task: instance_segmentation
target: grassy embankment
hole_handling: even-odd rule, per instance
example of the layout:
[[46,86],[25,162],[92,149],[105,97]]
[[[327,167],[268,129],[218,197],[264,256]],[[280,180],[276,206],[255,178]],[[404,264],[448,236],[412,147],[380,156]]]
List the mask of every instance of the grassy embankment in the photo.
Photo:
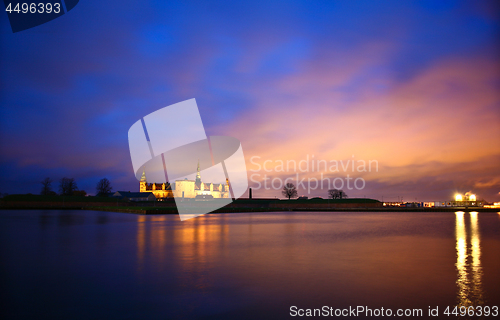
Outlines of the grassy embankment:
[[[116,198],[100,197],[66,196],[16,195],[10,195],[0,199],[0,209],[61,209],[84,210],[92,210],[146,214],[177,214],[177,209],[173,199],[159,202],[133,202]],[[416,212],[449,211],[455,211],[459,210],[466,211],[495,212],[499,210],[484,208],[423,208],[383,207],[381,202],[373,199],[359,198],[351,199],[310,199],[306,200],[254,199],[239,199],[213,212],[220,213],[245,212],[304,211],[393,211]],[[211,203],[216,205],[217,199],[213,200],[208,203],[204,201],[197,201],[193,199],[185,199],[186,205],[195,208],[205,207]]]

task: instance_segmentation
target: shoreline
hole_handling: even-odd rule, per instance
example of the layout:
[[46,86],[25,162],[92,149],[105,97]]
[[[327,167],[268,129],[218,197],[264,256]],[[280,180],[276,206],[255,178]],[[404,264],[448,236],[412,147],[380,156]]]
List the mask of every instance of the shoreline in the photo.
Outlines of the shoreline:
[[[307,211],[312,212],[440,212],[454,212],[458,211],[475,212],[500,212],[500,208],[470,207],[449,206],[445,207],[402,207],[384,206],[379,200],[364,198],[332,199],[287,200],[258,198],[250,199],[243,198],[235,200],[228,204],[209,213],[234,213],[257,212],[283,212],[290,211],[303,212]],[[176,204],[174,200],[137,202],[114,198],[84,197],[72,196],[68,197],[29,195],[14,195],[0,200],[0,210],[86,210],[146,214],[178,214]],[[201,207],[206,209],[207,202],[190,199],[185,199],[187,208],[193,207],[194,211],[199,211]],[[216,204],[217,200],[211,200]]]
[[[411,212],[415,213],[436,212],[455,212],[459,211],[468,212],[500,212],[500,208],[459,208],[461,207],[453,208],[449,207],[439,208],[390,208],[386,207],[376,208],[371,207],[345,208],[281,208],[277,207],[269,208],[250,208],[224,207],[208,213],[214,214],[223,213],[240,213],[263,212],[340,212]],[[70,205],[66,206],[28,206],[0,206],[0,210],[83,210],[138,214],[147,215],[170,214],[178,214],[176,207],[133,207],[99,206],[74,206]]]

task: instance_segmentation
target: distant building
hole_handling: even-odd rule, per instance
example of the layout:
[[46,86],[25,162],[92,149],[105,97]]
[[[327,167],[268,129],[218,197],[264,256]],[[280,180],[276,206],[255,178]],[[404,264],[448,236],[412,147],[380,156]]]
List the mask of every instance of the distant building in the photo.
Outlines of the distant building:
[[383,206],[392,207],[402,207],[404,203],[402,202],[383,202]]
[[484,207],[489,208],[500,208],[500,202],[495,202],[495,203],[487,205],[484,205]]
[[[141,177],[140,184],[140,192],[150,192],[154,194],[157,199],[172,198],[175,196],[177,198],[193,198],[205,200],[220,198],[229,198],[229,182],[226,178],[226,183],[205,183],[201,181],[199,164],[198,164],[196,180],[176,180],[173,184],[169,183],[147,183],[146,175],[144,171]],[[197,196],[206,196],[201,198]]]
[[480,201],[477,200],[476,195],[469,192],[468,192],[463,195],[461,194],[456,194],[455,197],[455,201],[451,201],[451,206],[466,207],[481,207],[484,205],[483,201],[479,200]]
[[389,207],[422,207],[426,208],[445,207],[483,207],[483,201],[472,202],[468,202],[446,201],[427,201],[425,202],[384,202],[382,206]]
[[455,196],[455,200],[443,201],[438,201],[434,202],[434,206],[437,207],[483,207],[485,202],[481,200],[477,200],[476,195],[473,194],[468,192],[464,195],[460,194],[456,194]]
[[156,199],[155,195],[151,192],[134,192],[118,191],[113,194],[113,197],[124,199],[131,201],[156,201]]

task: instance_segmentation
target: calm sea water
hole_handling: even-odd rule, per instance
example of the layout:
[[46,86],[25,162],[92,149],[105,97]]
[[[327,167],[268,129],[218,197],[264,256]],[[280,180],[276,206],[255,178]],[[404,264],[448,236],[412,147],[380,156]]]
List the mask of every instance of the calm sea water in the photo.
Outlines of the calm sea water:
[[130,214],[88,211],[0,211],[0,274],[2,301],[2,319],[227,319],[290,319],[290,307],[307,308],[363,306],[370,308],[422,308],[427,315],[429,305],[442,311],[446,306],[465,305],[500,306],[500,213],[329,213],[305,212],[212,214],[181,222],[177,215],[145,216]]

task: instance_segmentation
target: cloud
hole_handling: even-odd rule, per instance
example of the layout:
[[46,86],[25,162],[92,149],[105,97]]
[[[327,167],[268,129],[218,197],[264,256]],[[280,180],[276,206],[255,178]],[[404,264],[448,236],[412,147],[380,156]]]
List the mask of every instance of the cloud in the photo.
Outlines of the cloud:
[[[312,67],[304,72],[273,83],[275,98],[258,92],[270,84],[265,83],[254,89],[257,96],[262,97],[255,108],[225,128],[224,133],[239,137],[243,142],[247,159],[254,155],[260,156],[262,160],[302,160],[308,155],[315,155],[317,159],[331,160],[350,159],[352,155],[364,160],[376,159],[380,164],[380,172],[363,175],[367,181],[375,181],[389,185],[414,181],[415,194],[422,194],[418,181],[427,178],[431,180],[447,179],[454,184],[467,184],[471,187],[484,188],[486,183],[497,184],[488,177],[499,173],[497,161],[500,157],[500,129],[497,125],[500,119],[500,97],[498,93],[498,62],[479,58],[473,59],[458,59],[438,62],[406,82],[396,82],[386,79],[387,90],[379,92],[369,83],[377,83],[379,79],[366,79],[367,84],[352,92],[339,90],[343,83],[348,83],[360,73],[366,74],[369,67],[374,62],[364,63],[361,55],[358,63],[348,63],[349,69],[336,68],[318,61],[324,68]],[[281,102],[279,98],[288,95],[292,96]]]

